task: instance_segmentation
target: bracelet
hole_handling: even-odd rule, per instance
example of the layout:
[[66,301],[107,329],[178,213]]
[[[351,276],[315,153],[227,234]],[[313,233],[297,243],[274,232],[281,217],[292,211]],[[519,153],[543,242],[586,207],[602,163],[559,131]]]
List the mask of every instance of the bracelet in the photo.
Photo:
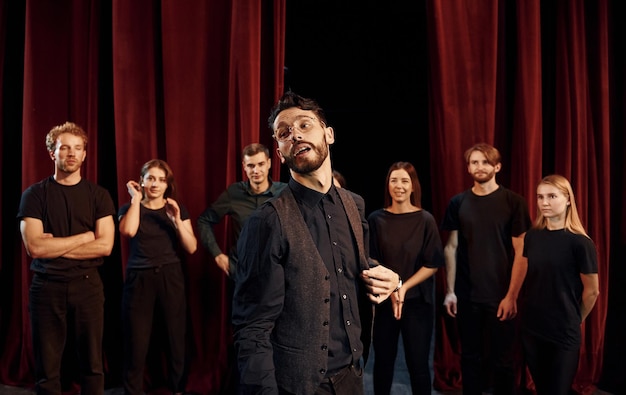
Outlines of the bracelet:
[[393,292],[397,292],[402,288],[403,282],[401,278],[400,277],[399,275],[399,280],[398,284],[396,288]]

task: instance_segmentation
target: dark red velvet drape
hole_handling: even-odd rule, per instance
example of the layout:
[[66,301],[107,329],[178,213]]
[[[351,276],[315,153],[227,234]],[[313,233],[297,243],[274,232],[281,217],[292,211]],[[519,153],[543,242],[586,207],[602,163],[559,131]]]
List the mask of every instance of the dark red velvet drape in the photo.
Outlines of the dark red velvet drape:
[[[272,146],[270,134],[263,119],[282,89],[282,68],[284,33],[284,0],[256,2],[190,1],[91,1],[28,2],[20,7],[17,2],[1,1],[0,65],[4,65],[2,102],[20,99],[19,86],[11,83],[10,78],[21,79],[23,92],[22,115],[2,112],[17,127],[9,128],[3,123],[2,136],[15,135],[13,145],[2,148],[2,155],[22,158],[12,168],[20,182],[11,184],[3,172],[3,206],[2,271],[3,290],[0,383],[32,387],[32,354],[27,306],[27,291],[30,280],[29,260],[19,245],[20,239],[15,216],[20,193],[28,185],[52,173],[53,167],[45,151],[44,136],[51,127],[71,119],[89,132],[88,158],[82,175],[107,187],[119,206],[129,199],[123,186],[128,179],[137,179],[142,164],[155,156],[167,160],[175,172],[180,201],[186,205],[194,219],[227,185],[243,177],[240,154],[244,145],[258,140]],[[187,259],[189,314],[189,374],[187,390],[196,393],[216,393],[225,385],[223,377],[228,365],[226,349],[231,340],[226,280],[202,249]],[[107,362],[107,386],[120,386],[121,352],[119,307],[126,253],[125,242],[118,242],[116,250],[102,268],[107,296],[105,351]],[[160,354],[153,354],[148,364],[149,387],[156,390],[164,385]],[[20,26],[26,31],[22,41],[14,41]],[[274,178],[279,178],[279,164],[275,165]],[[65,388],[73,389],[70,376]],[[226,240],[225,226],[219,240]],[[23,63],[23,75],[17,72]],[[66,366],[73,366],[69,357]]]
[[[471,1],[458,2],[430,1],[428,9],[430,56],[430,125],[431,151],[441,154],[433,156],[433,209],[440,219],[450,197],[471,185],[462,158],[463,151],[477,141],[485,141],[500,147],[505,158],[505,169],[500,180],[512,189],[526,196],[533,218],[536,208],[534,193],[537,182],[542,176],[552,172],[563,174],[571,180],[586,226],[598,249],[601,292],[595,308],[583,326],[583,341],[580,364],[574,387],[581,393],[590,393],[601,376],[608,289],[610,209],[605,197],[610,196],[611,167],[609,113],[609,31],[607,2],[558,1],[554,11],[554,53],[543,59],[542,46],[551,44],[542,34],[541,17],[540,1]],[[435,359],[435,385],[440,388],[458,388],[460,383],[459,351],[454,321],[440,312]],[[542,66],[554,68],[550,76],[554,81],[554,97],[545,96],[549,88],[543,79]],[[545,108],[553,110],[554,130],[544,131],[543,114]],[[509,43],[513,38],[507,31],[506,23],[514,23],[515,43]],[[441,299],[445,288],[444,277],[441,271],[438,276]],[[532,388],[524,372],[520,372],[520,385]],[[554,135],[550,146],[543,145],[547,135]],[[554,101],[548,106],[543,105],[546,98]],[[508,84],[503,77],[514,79]],[[514,65],[506,59],[515,58]],[[516,47],[516,53],[506,53]],[[438,172],[445,168],[445,176]]]
[[[0,383],[32,387],[32,354],[27,303],[30,272],[15,218],[21,192],[28,185],[50,174],[53,169],[45,151],[44,136],[51,127],[70,119],[84,126],[90,137],[84,176],[107,187],[119,206],[128,200],[124,183],[137,177],[141,164],[155,156],[167,160],[176,174],[180,200],[195,218],[229,184],[244,177],[240,163],[240,148],[255,140],[274,146],[265,122],[271,106],[284,89],[283,75],[287,60],[302,57],[302,64],[315,64],[315,70],[304,75],[308,90],[293,77],[293,89],[319,98],[338,126],[333,157],[353,190],[363,195],[372,211],[381,192],[377,182],[372,189],[371,175],[394,160],[409,160],[419,165],[423,158],[384,152],[354,161],[364,131],[371,124],[379,134],[399,120],[397,141],[428,141],[430,162],[418,170],[428,207],[439,220],[450,197],[471,185],[462,160],[463,150],[480,139],[494,144],[502,151],[504,166],[498,181],[525,196],[534,216],[536,182],[546,173],[559,172],[571,179],[584,222],[599,251],[601,293],[595,308],[584,325],[584,340],[575,385],[578,393],[590,394],[608,371],[614,374],[605,381],[625,383],[615,359],[604,358],[623,348],[617,316],[624,311],[626,295],[612,287],[625,274],[626,240],[624,201],[626,148],[623,139],[626,89],[622,75],[626,45],[617,15],[625,10],[619,1],[540,0],[427,0],[416,3],[423,11],[393,12],[395,23],[384,23],[384,36],[375,31],[386,14],[377,3],[364,2],[358,12],[361,22],[347,20],[355,11],[345,6],[341,18],[331,14],[324,23],[315,20],[342,6],[335,2],[303,1],[288,6],[302,9],[302,21],[287,21],[285,0],[241,1],[198,0],[186,1],[65,0],[52,2],[0,0],[0,136],[1,184],[0,241]],[[189,392],[216,394],[223,388],[228,367],[227,352],[231,337],[226,279],[201,247],[185,264],[189,282]],[[350,36],[359,22],[373,48],[384,48],[385,62],[394,63],[397,74],[407,54],[408,30],[414,21],[397,19],[423,15],[425,23],[416,29],[428,49],[419,56],[428,91],[415,91],[405,101],[427,102],[428,131],[409,128],[417,115],[407,110],[408,123],[392,109],[362,108],[385,96],[390,80],[410,84],[422,76],[409,74],[397,80],[385,73],[376,53],[357,65],[337,63],[344,51],[355,57],[367,44],[332,51],[327,47]],[[126,246],[118,238],[114,252],[102,268],[107,296],[105,339],[108,387],[119,386],[122,359],[119,314]],[[440,390],[460,388],[459,348],[454,320],[444,317],[438,303],[434,386]],[[333,36],[322,49],[311,50],[321,35],[287,47],[284,40],[303,35],[302,25],[331,31],[334,23],[353,27],[341,37]],[[151,392],[164,388],[162,357],[154,352],[148,365],[148,384]],[[359,86],[351,77],[350,67],[369,78],[362,96],[350,98],[333,94],[344,86]],[[404,34],[393,37],[404,45],[396,54],[393,42],[380,43],[402,27]],[[219,241],[227,244],[229,222],[219,227]],[[533,387],[520,365],[520,386]],[[360,116],[350,113],[349,101],[359,102]],[[280,178],[280,163],[274,155],[273,178]],[[76,388],[74,375],[65,380],[68,392]],[[443,271],[438,274],[438,299],[443,289]],[[331,83],[340,69],[341,85]],[[351,122],[356,119],[369,125],[359,127]],[[74,362],[70,355],[65,362],[70,368]]]

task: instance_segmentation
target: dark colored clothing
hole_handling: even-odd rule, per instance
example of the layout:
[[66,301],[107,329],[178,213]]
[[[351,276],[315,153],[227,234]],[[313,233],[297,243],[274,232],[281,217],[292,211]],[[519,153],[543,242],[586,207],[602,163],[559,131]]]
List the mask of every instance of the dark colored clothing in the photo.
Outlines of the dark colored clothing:
[[483,391],[487,391],[489,387],[493,385],[493,394],[514,394],[515,385],[514,380],[515,357],[516,321],[512,320],[500,321],[496,316],[499,303],[477,303],[464,299],[459,299],[457,306],[457,320],[461,349],[461,360],[463,395],[482,395]]
[[360,278],[360,272],[369,267],[366,246],[368,228],[364,216],[364,203],[361,197],[346,190],[333,188],[325,195],[300,185],[292,179],[280,195],[261,206],[244,225],[238,244],[238,261],[233,308],[233,321],[241,380],[240,388],[242,393],[284,393],[313,394],[325,378],[330,378],[347,366],[358,366],[369,342],[372,308]]
[[404,349],[405,359],[410,378],[412,394],[418,395],[431,394],[432,388],[432,381],[430,373],[430,350],[434,321],[434,306],[414,298],[405,301],[401,320],[396,320],[393,314],[391,302],[388,300],[376,306],[373,333],[374,362],[373,373],[373,385],[375,394],[390,394],[393,382],[395,363],[398,349],[399,335],[402,334]]
[[[32,259],[31,268],[35,273],[29,289],[29,306],[35,363],[36,390],[38,394],[61,394],[61,360],[67,340],[67,332],[70,326],[74,332],[81,373],[81,387],[84,394],[102,394],[104,390],[104,379],[102,346],[104,311],[104,294],[102,282],[97,269],[104,261],[103,257],[86,260],[79,260],[60,257],[52,259]],[[22,195],[17,216],[18,220],[28,217],[42,220],[44,233],[50,233],[57,237],[66,237],[95,230],[97,220],[116,214],[112,198],[107,190],[98,185],[83,179],[76,185],[68,186],[59,184],[51,176],[27,188]]]
[[[125,355],[123,377],[125,394],[143,394],[144,369],[150,343],[150,338],[155,321],[155,314],[159,314],[163,321],[159,321],[167,340],[168,381],[172,392],[184,392],[186,313],[185,279],[181,265],[183,252],[174,225],[167,215],[165,207],[157,210],[149,209],[140,204],[140,223],[136,235],[129,240],[130,251],[126,269],[126,275],[123,292],[122,311]],[[189,211],[179,203],[180,215],[183,221],[189,219]],[[119,209],[119,218],[123,217],[128,211],[131,204],[127,203]]]
[[[83,178],[77,185],[68,186],[57,183],[51,176],[27,188],[22,195],[17,216],[18,221],[25,217],[39,219],[43,222],[44,233],[50,233],[57,237],[66,237],[90,231],[95,231],[95,226],[98,219],[115,215],[115,209],[113,201],[108,191],[102,187]],[[81,260],[60,257],[51,259],[34,258],[31,263],[31,271],[47,274],[49,279],[64,281],[81,277],[87,273],[91,273],[93,268],[101,265],[104,261],[103,257],[86,260]]]
[[[392,386],[399,337],[402,332],[408,369],[411,378],[412,392],[416,394],[430,394],[432,386],[429,367],[430,347],[433,329],[435,280],[433,275],[405,293],[402,319],[396,320],[393,313],[393,302],[390,298],[375,307],[373,338],[375,360],[373,381],[375,394],[389,394]],[[368,219],[370,230],[370,256],[400,275],[405,281],[416,273],[421,267],[438,268],[444,264],[442,244],[436,222],[432,214],[424,210],[410,213],[396,214],[380,209],[371,213]]]
[[475,195],[471,189],[454,196],[448,205],[441,228],[446,231],[458,230],[458,245],[456,257],[456,273],[455,292],[458,299],[469,298],[476,303],[499,303],[508,291],[514,254],[511,238],[520,236],[530,228],[531,222],[526,203],[523,197],[499,185],[497,190],[485,196]]
[[[125,394],[143,394],[144,376],[144,370],[153,332],[154,323],[158,322],[160,326],[155,331],[163,336],[168,348],[167,356],[168,370],[168,384],[172,392],[184,392],[186,311],[185,278],[180,264],[170,264],[159,268],[136,270],[129,270],[124,284],[122,302],[122,317],[125,355],[124,359],[123,380]],[[159,320],[154,319],[158,316]]]
[[[170,264],[181,264],[181,257],[180,242],[174,225],[167,215],[165,207],[155,210],[147,208],[140,204],[140,220],[139,227],[134,237],[129,239],[129,255],[126,267],[127,270],[152,268],[159,267]],[[179,203],[180,215],[183,221],[191,218],[187,208]],[[128,211],[130,204],[126,203],[119,209],[118,218],[123,217]]]
[[580,349],[570,349],[564,348],[553,342],[539,336],[527,333],[522,338],[525,359],[534,384],[537,395],[568,395],[573,394],[572,385],[575,378],[578,367]]
[[457,298],[457,319],[461,348],[461,364],[464,395],[481,395],[483,388],[482,371],[493,372],[493,389],[495,395],[512,394],[514,389],[515,320],[499,321],[496,316],[498,305],[508,292],[515,253],[511,238],[520,236],[530,228],[531,222],[526,203],[523,197],[500,185],[496,191],[480,197],[470,189],[454,196],[449,203],[441,227],[446,231],[458,230],[458,245],[456,253],[456,272],[455,291]]
[[[411,213],[396,214],[380,209],[371,213],[368,218],[370,229],[370,256],[400,275],[404,281],[413,276],[422,266],[429,268],[438,268],[444,265],[443,249],[436,221],[430,212],[423,210]],[[434,298],[435,280],[433,276],[424,281],[406,292],[405,300],[414,298],[434,306]]]
[[580,309],[583,287],[580,274],[598,273],[597,253],[593,241],[585,236],[564,230],[530,229],[525,237],[524,254],[528,259],[528,269],[524,285],[526,301],[524,306],[522,326],[524,330],[567,349],[579,349],[581,341],[581,324],[582,318]]
[[522,314],[522,332],[525,356],[539,395],[548,394],[568,394],[576,373],[581,342],[581,327],[582,317],[580,307],[583,289],[581,274],[598,273],[597,252],[593,241],[584,235],[573,233],[563,229],[559,230],[538,229],[533,228],[525,235],[524,254],[528,259],[528,269],[524,285],[526,300]]
[[[103,285],[97,269],[92,267],[91,271],[67,281],[56,281],[48,279],[45,274],[34,273],[29,292],[29,309],[35,357],[36,394],[62,395],[61,374],[62,357],[67,340],[67,331],[70,326],[75,338],[74,344],[79,358],[81,378],[81,394],[104,394],[104,378],[102,345],[104,318],[104,294]],[[71,319],[59,319],[60,315]]]
[[[256,209],[268,200],[278,195],[288,184],[281,182],[273,182],[270,177],[270,188],[257,195],[251,188],[249,180],[232,183],[198,218],[197,222],[199,233],[200,241],[213,258],[223,253],[214,235],[214,227],[221,222],[224,217],[228,215],[230,222],[230,234],[231,248],[226,253],[229,257],[229,278],[233,279],[236,271],[237,254],[236,247],[239,236],[244,223]],[[227,378],[224,382],[223,387],[225,392],[236,392],[239,379],[236,367],[233,343],[229,342],[228,347],[229,369],[226,374]],[[232,295],[234,288],[233,283],[228,282],[226,292],[229,301],[232,300]],[[230,315],[232,311],[225,312]],[[227,307],[231,307],[230,301]]]
[[[361,394],[364,392],[363,375],[363,368],[351,365],[344,368],[339,372],[333,376],[325,379],[321,383],[315,393],[315,395],[326,395],[349,394]],[[285,394],[283,391],[279,391],[280,395]]]
[[231,259],[236,261],[236,242],[239,236],[244,223],[254,210],[255,210],[268,200],[276,196],[285,188],[287,184],[282,182],[274,182],[270,180],[270,188],[261,194],[254,194],[250,187],[250,180],[233,183],[224,191],[220,195],[198,218],[198,227],[200,235],[200,241],[213,257],[220,255],[222,251],[217,242],[213,229],[227,214],[231,220],[232,229],[234,243],[231,250],[226,253]]

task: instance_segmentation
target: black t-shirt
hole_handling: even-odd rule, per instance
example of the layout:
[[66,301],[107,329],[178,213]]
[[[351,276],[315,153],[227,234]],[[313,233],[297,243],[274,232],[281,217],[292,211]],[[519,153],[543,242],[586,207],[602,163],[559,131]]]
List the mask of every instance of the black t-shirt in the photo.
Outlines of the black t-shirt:
[[[127,270],[132,269],[143,269],[152,268],[174,263],[180,263],[180,244],[174,225],[167,215],[165,206],[160,209],[154,210],[147,208],[140,204],[140,223],[136,234],[129,241],[130,250],[127,265]],[[179,203],[180,215],[183,221],[189,219],[189,213],[185,206]],[[131,204],[127,203],[120,208],[118,217],[125,216]]]
[[[412,276],[423,266],[430,268],[440,268],[444,262],[441,240],[435,219],[430,213],[424,210],[408,213],[397,214],[391,213],[382,208],[371,213],[367,219],[370,226],[370,257],[377,260],[382,264],[399,274],[404,281]],[[434,276],[431,276],[417,286],[408,290],[405,299],[417,298],[426,303],[434,304]]]
[[583,286],[580,274],[598,273],[597,253],[593,241],[584,235],[572,233],[563,229],[552,231],[545,229],[530,229],[525,236],[524,254],[528,259],[528,269],[524,284],[526,300],[521,317],[524,330],[548,341],[562,345],[570,349],[579,348],[581,340],[581,313],[580,308]]
[[[110,215],[115,215],[115,209],[113,201],[108,191],[103,187],[84,179],[74,185],[68,186],[57,183],[52,176],[28,187],[22,194],[17,216],[18,221],[25,217],[38,219],[42,221],[45,233],[50,233],[55,237],[66,237],[90,231],[95,231],[96,221]],[[31,266],[32,271],[43,273],[60,278],[72,278],[80,275],[103,263],[104,257],[85,260],[79,260],[60,257],[52,259],[33,259]]]
[[449,203],[442,224],[442,229],[447,231],[458,230],[458,244],[456,256],[456,273],[455,292],[458,298],[464,299],[471,298],[471,301],[481,303],[497,303],[505,296],[509,286],[514,253],[512,237],[518,237],[530,228],[531,222],[526,203],[523,197],[499,185],[497,190],[487,195],[481,196],[474,194],[470,189],[454,196]]

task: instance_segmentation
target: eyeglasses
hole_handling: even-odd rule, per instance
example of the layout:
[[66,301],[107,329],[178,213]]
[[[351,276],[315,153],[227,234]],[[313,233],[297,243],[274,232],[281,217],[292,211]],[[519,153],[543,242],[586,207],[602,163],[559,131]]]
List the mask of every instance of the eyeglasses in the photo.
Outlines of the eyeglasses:
[[274,138],[279,142],[285,142],[289,140],[293,139],[293,130],[296,129],[303,134],[308,133],[314,126],[314,120],[322,124],[322,122],[313,117],[307,116],[302,116],[295,120],[291,125],[284,125],[277,128],[274,132]]

